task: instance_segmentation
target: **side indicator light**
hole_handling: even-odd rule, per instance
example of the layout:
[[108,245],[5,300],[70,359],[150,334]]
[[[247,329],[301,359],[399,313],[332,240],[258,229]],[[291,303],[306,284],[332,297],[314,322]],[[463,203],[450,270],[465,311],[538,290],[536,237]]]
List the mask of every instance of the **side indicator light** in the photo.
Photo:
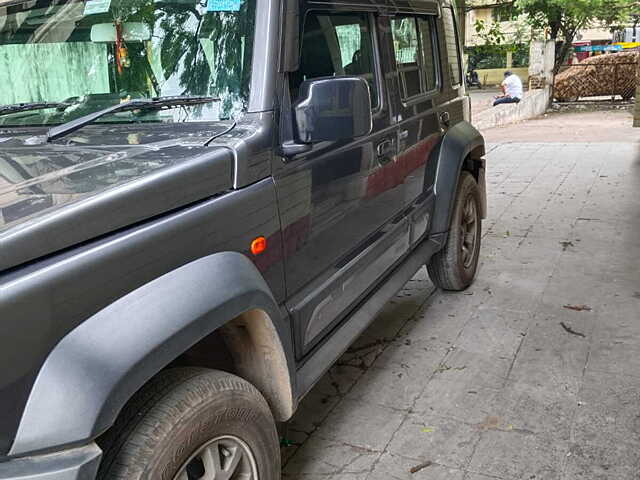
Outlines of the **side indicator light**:
[[262,237],[258,237],[252,241],[251,246],[251,250],[252,254],[257,256],[264,252],[267,248],[267,240],[266,238],[261,236]]

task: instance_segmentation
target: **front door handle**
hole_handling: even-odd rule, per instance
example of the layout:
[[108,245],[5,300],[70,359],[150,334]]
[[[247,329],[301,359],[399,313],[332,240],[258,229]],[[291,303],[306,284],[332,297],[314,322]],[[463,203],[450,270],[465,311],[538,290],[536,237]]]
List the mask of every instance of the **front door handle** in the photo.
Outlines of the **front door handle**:
[[393,156],[393,142],[390,140],[385,140],[378,144],[376,148],[376,152],[378,157],[381,158]]

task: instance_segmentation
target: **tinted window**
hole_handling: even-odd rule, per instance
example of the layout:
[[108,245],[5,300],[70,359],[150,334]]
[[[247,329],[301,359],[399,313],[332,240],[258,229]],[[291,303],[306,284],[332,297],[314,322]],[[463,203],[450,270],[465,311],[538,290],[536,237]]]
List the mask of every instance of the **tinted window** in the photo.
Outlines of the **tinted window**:
[[452,85],[461,85],[461,71],[459,49],[457,37],[457,31],[454,18],[453,9],[449,7],[450,8],[443,8],[443,19],[445,31],[445,38],[447,50],[448,66]]
[[328,14],[311,12],[306,16],[303,33],[300,63],[300,68],[292,77],[292,87],[294,99],[301,83],[305,80],[328,76],[358,76],[366,80],[370,86],[372,97],[372,106],[377,106],[378,99],[373,50],[373,44],[368,14]]
[[391,20],[391,25],[396,62],[401,82],[402,98],[407,99],[427,92],[436,88],[436,76],[432,22],[429,18],[401,17],[396,17]]
[[418,63],[419,59],[419,51],[417,27],[415,18],[409,17],[392,18],[391,24],[396,62],[401,81],[402,95],[403,98],[409,98],[418,95],[422,92],[422,77]]

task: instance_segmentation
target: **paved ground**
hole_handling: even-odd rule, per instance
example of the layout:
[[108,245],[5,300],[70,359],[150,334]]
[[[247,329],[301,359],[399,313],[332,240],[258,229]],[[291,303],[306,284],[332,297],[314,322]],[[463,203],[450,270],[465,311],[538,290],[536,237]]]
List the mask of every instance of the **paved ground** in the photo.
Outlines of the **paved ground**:
[[472,106],[472,110],[473,114],[477,114],[492,107],[495,97],[501,93],[499,89],[495,88],[483,88],[482,90],[475,88],[471,88],[469,92],[471,98]]
[[[306,398],[291,424],[287,439],[294,444],[283,450],[285,479],[386,480],[390,479],[469,480],[639,479],[640,463],[640,164],[635,131],[622,139],[613,128],[609,137],[599,134],[606,126],[592,118],[600,132],[579,139],[590,143],[578,143],[565,131],[577,117],[566,114],[486,133],[492,147],[488,156],[491,217],[486,221],[482,264],[476,285],[461,295],[435,291],[423,270],[387,305],[374,324]],[[629,114],[617,111],[608,120],[622,128]]]

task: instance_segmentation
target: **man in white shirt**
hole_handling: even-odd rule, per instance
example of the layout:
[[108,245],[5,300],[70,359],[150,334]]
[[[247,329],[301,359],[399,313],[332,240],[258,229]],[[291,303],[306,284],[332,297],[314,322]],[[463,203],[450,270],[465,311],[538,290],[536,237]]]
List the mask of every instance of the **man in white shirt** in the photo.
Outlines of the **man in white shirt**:
[[509,71],[504,74],[505,78],[501,85],[503,95],[496,97],[494,104],[494,106],[512,103],[519,103],[523,97],[523,85],[521,79],[516,75]]

